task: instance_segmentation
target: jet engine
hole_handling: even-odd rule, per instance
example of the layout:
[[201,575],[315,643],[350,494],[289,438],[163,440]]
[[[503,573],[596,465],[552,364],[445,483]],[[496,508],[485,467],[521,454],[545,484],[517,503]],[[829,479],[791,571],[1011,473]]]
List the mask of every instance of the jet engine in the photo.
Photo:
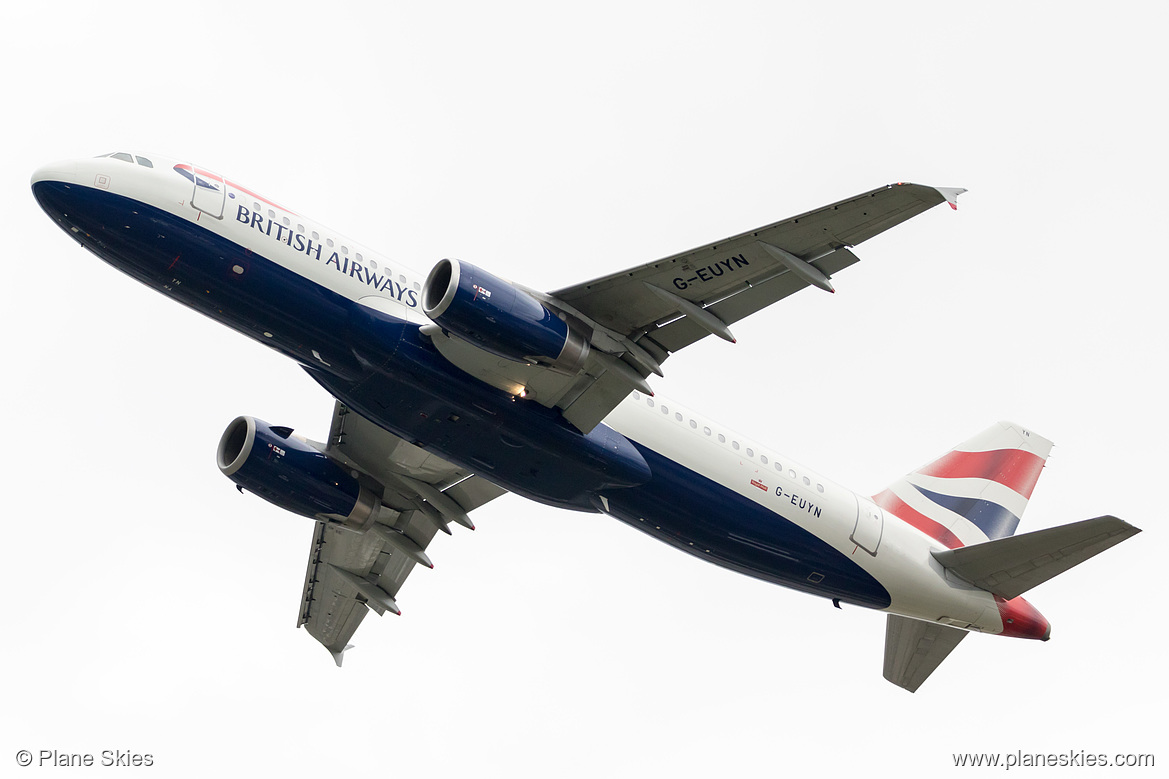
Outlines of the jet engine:
[[442,329],[490,353],[509,360],[546,365],[568,374],[575,374],[582,368],[588,355],[589,343],[582,326],[576,325],[565,316],[551,310],[529,291],[470,264],[457,260],[444,259],[431,270],[424,287],[422,297],[424,313]]
[[373,523],[381,504],[377,495],[359,482],[357,476],[293,433],[291,428],[270,425],[254,417],[240,416],[231,422],[221,437],[217,452],[217,463],[222,473],[238,485],[281,508],[309,518],[338,522],[353,530],[365,530]]

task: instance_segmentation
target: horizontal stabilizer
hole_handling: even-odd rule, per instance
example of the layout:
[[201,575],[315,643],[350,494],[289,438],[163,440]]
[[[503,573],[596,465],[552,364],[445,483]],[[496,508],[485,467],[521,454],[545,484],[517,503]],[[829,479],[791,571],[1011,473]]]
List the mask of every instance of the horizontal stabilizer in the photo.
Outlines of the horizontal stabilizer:
[[889,614],[887,618],[887,627],[883,675],[888,681],[914,693],[958,644],[968,635],[967,631],[937,623],[926,622],[897,615]]
[[1112,516],[1103,516],[1071,524],[998,539],[974,545],[932,553],[942,566],[974,585],[1001,597],[1010,600],[1063,572],[1138,533],[1140,529]]

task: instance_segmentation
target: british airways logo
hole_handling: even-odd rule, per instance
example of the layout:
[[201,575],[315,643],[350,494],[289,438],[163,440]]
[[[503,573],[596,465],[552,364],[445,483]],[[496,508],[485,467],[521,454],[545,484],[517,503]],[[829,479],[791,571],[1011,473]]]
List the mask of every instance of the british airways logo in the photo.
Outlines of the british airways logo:
[[[332,250],[323,263],[339,272],[357,280],[380,292],[387,292],[404,305],[416,308],[418,304],[417,292],[403,284],[393,281],[388,274],[382,275],[354,260],[343,256]],[[272,219],[266,219],[261,213],[255,212],[240,204],[237,208],[236,221],[246,225],[302,253],[321,261],[325,246]]]

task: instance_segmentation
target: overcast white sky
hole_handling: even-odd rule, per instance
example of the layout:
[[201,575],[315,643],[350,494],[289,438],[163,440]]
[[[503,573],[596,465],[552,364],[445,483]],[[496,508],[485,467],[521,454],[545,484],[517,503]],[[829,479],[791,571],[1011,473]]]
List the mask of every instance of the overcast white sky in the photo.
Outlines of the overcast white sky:
[[[8,335],[2,392],[7,520],[0,584],[8,597],[0,659],[0,771],[22,750],[151,752],[156,777],[266,768],[285,775],[576,776],[838,775],[848,768],[937,777],[961,751],[1161,752],[1164,741],[1164,484],[1166,311],[1165,10],[1156,3],[674,3],[589,3],[568,11],[547,3],[199,3],[19,3],[8,9],[0,37],[6,151],[0,158],[7,278],[0,317]],[[42,163],[124,149],[154,151],[201,163],[422,271],[447,255],[546,290],[651,260],[899,180],[969,188],[957,213],[939,207],[856,249],[863,262],[837,277],[835,297],[809,290],[735,327],[737,346],[711,339],[669,360],[657,390],[868,494],[1003,417],[1024,423],[1057,442],[1021,529],[1027,531],[1113,512],[1146,532],[1028,595],[1054,624],[1050,643],[970,636],[915,696],[881,679],[885,616],[769,586],[696,561],[604,517],[557,512],[508,496],[475,513],[479,531],[439,538],[430,550],[437,569],[416,572],[400,593],[403,618],[368,616],[341,671],[295,621],[312,524],[237,492],[212,461],[221,429],[241,412],[324,437],[331,401],[294,365],[137,284],[73,245],[34,205],[27,178]]]

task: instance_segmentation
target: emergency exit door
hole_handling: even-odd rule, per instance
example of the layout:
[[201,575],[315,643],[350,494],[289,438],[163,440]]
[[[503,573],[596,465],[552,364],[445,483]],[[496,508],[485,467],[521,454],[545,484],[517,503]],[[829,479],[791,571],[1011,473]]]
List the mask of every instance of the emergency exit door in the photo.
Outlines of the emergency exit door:
[[193,207],[212,217],[220,220],[223,216],[226,194],[226,186],[223,178],[211,172],[191,167],[194,180],[192,197],[190,202]]
[[850,538],[859,547],[871,555],[876,556],[883,532],[883,512],[878,506],[860,496],[856,496],[858,507],[856,524]]

